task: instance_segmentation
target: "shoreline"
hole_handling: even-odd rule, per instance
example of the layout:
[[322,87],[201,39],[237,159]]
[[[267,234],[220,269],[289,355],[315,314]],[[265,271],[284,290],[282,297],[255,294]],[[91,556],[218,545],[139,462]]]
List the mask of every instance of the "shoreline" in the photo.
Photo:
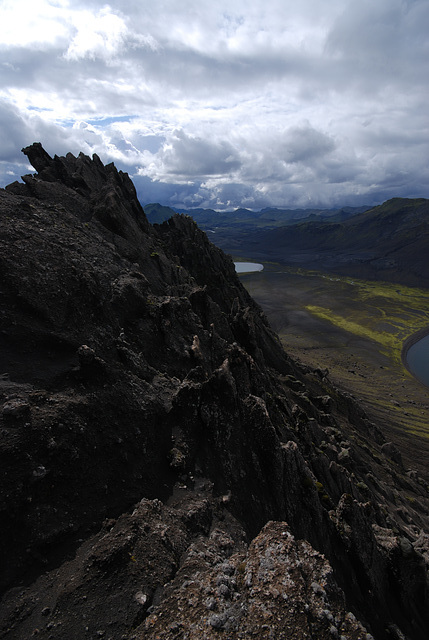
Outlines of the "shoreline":
[[421,382],[414,374],[410,369],[408,365],[407,358],[407,353],[411,347],[429,334],[429,327],[421,329],[407,338],[404,342],[401,352],[401,361],[403,365],[410,374],[417,380]]

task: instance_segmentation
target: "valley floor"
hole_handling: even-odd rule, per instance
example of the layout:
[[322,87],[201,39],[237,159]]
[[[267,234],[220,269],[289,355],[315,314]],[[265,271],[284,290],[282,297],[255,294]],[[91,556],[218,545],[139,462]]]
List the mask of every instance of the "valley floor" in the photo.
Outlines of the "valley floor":
[[427,292],[394,284],[355,280],[349,277],[338,277],[317,272],[293,269],[274,263],[264,263],[264,272],[241,276],[243,283],[265,312],[271,324],[279,335],[287,352],[305,364],[329,370],[329,377],[335,384],[361,399],[367,413],[382,426],[385,436],[400,447],[406,465],[428,475],[429,443],[429,390],[415,379],[405,368],[401,358],[402,347],[406,339],[428,325],[429,307]]

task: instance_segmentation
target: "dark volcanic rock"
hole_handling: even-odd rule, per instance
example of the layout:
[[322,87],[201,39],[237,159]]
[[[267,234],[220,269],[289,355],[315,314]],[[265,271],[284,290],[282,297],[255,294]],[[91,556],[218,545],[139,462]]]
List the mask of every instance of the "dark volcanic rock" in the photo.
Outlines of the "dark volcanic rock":
[[167,638],[210,638],[225,632],[229,637],[348,638],[427,638],[428,624],[428,489],[417,474],[402,467],[400,452],[384,441],[381,430],[369,421],[356,401],[333,388],[325,374],[302,367],[286,356],[263,314],[239,282],[231,260],[211,244],[190,218],[177,216],[160,226],[149,226],[128,176],[85,155],[51,158],[38,143],[23,150],[39,173],[0,191],[0,339],[1,587],[4,593],[0,624],[4,638],[52,637]]

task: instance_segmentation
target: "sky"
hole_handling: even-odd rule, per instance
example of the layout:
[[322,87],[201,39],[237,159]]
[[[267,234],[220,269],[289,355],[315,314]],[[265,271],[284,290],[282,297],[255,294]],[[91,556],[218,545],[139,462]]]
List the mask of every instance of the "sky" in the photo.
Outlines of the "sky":
[[112,162],[132,177],[142,204],[157,202],[169,206],[223,210],[241,207],[257,210],[269,206],[303,208],[378,204],[392,197],[429,197],[429,0],[127,0],[114,0],[108,4],[93,0],[0,0],[0,188],[33,171],[20,149],[38,140],[50,155],[97,154],[105,164]]

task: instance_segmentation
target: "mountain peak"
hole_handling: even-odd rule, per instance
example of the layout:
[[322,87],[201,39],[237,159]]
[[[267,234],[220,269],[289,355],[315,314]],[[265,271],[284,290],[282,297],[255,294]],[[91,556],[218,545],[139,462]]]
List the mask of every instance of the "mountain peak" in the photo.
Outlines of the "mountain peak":
[[23,176],[24,184],[16,182],[6,187],[7,192],[44,200],[54,205],[66,199],[68,209],[81,220],[87,222],[94,218],[110,231],[137,242],[142,234],[149,231],[150,227],[143,210],[138,200],[135,188],[127,173],[117,170],[113,164],[104,165],[95,153],[92,159],[81,152],[77,158],[69,152],[64,158],[56,155],[52,158],[44,149],[40,143],[35,143],[22,150],[37,171],[36,175]]

